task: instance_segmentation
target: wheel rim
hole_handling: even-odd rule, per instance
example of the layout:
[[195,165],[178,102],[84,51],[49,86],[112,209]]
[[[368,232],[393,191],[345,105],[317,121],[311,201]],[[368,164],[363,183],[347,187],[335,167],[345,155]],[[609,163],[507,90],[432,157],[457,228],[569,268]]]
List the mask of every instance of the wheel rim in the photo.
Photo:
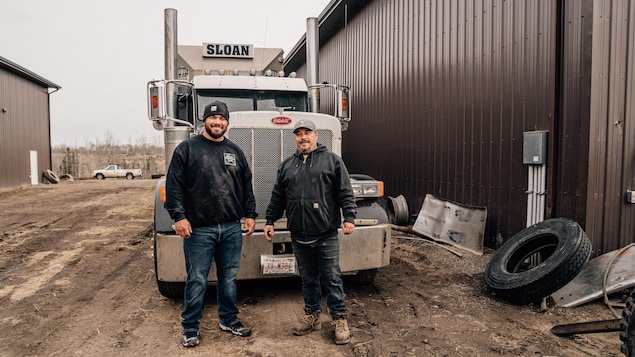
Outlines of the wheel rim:
[[558,237],[552,234],[546,234],[537,236],[512,255],[506,265],[506,270],[511,273],[521,273],[533,269],[549,258],[556,250],[558,246]]

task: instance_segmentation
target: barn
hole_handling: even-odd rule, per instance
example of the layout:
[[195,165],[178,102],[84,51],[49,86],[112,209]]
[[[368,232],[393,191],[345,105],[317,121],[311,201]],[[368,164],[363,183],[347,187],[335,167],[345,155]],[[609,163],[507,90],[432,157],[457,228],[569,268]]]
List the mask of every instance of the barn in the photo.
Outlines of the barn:
[[0,188],[15,187],[30,184],[36,184],[49,181],[44,177],[51,168],[50,109],[50,95],[62,87],[5,58],[0,57]]
[[[426,195],[488,209],[484,244],[494,246],[497,238],[505,241],[535,221],[565,216],[578,222],[590,238],[595,256],[629,245],[635,238],[635,175],[635,68],[634,63],[635,5],[625,0],[529,0],[398,0],[332,0],[319,16],[319,81],[351,86],[349,107],[352,119],[343,137],[343,156],[351,172],[364,172],[384,181],[387,196],[404,195],[410,214],[417,214]],[[306,36],[301,38],[285,59],[285,72],[295,71],[306,79]]]

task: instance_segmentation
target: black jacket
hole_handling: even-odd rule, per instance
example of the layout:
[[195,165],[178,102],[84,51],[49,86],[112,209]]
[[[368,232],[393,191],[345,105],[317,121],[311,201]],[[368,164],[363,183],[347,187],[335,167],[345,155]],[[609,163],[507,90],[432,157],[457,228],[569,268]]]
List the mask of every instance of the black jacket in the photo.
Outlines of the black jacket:
[[356,216],[356,206],[348,172],[341,158],[328,150],[325,146],[318,144],[317,148],[306,158],[298,151],[283,161],[278,168],[277,178],[266,214],[267,225],[271,225],[282,216],[286,209],[287,227],[291,233],[292,238],[301,241],[313,240],[335,235],[342,222],[342,214],[345,222],[353,223]]
[[253,218],[257,217],[255,200],[252,184],[252,174],[244,154],[238,146],[226,138],[221,142],[214,142],[207,139],[202,135],[198,135],[179,144],[174,151],[169,167],[166,179],[166,207],[172,219],[176,221],[187,218],[193,227],[197,227],[239,220],[244,217]]

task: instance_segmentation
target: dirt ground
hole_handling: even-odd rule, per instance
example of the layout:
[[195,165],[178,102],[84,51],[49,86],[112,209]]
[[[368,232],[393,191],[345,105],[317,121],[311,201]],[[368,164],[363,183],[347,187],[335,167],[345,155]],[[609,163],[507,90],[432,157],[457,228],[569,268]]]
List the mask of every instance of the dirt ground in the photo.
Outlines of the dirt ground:
[[401,238],[408,235],[393,230],[391,265],[380,269],[372,286],[346,286],[352,342],[338,347],[332,343],[332,325],[324,324],[323,330],[301,337],[291,336],[290,327],[300,315],[302,304],[299,280],[294,278],[240,283],[238,289],[239,318],[255,332],[249,338],[240,338],[219,331],[214,298],[208,299],[203,321],[201,345],[193,349],[180,347],[180,319],[181,301],[169,300],[158,293],[154,278],[152,251],[152,205],[155,180],[89,180],[40,185],[0,191],[0,356],[325,356],[621,356],[618,332],[586,334],[565,338],[553,335],[550,330],[554,325],[614,318],[608,308],[600,301],[573,308],[548,307],[543,313],[534,305],[515,306],[498,299],[489,292],[483,281],[483,272],[494,251],[488,249],[482,257],[461,250],[462,258],[426,241]]

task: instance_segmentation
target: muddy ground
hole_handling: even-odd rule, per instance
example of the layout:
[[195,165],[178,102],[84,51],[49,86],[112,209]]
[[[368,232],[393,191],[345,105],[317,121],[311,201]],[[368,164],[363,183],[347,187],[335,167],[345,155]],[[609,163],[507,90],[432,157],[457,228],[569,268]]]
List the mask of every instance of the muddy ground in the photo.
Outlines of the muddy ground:
[[[289,329],[301,312],[302,304],[299,281],[295,279],[268,280],[264,283],[240,282],[238,290],[240,319],[254,330],[252,337],[240,338],[219,331],[214,298],[208,299],[202,329],[202,344],[194,349],[185,349],[179,345],[181,301],[169,300],[158,293],[154,278],[152,251],[152,205],[155,180],[89,180],[40,185],[0,191],[0,355],[6,356],[330,356],[621,356],[618,332],[586,334],[565,338],[553,335],[550,330],[554,325],[614,318],[609,309],[600,301],[573,308],[548,307],[543,313],[534,305],[515,306],[497,299],[483,283],[483,272],[494,251],[488,249],[482,257],[464,251],[462,258],[425,241],[393,237],[391,265],[380,269],[374,283],[365,287],[346,286],[352,342],[338,347],[332,343],[332,327],[328,324],[320,331],[301,337],[292,336]],[[401,232],[393,231],[395,237],[410,237]]]

